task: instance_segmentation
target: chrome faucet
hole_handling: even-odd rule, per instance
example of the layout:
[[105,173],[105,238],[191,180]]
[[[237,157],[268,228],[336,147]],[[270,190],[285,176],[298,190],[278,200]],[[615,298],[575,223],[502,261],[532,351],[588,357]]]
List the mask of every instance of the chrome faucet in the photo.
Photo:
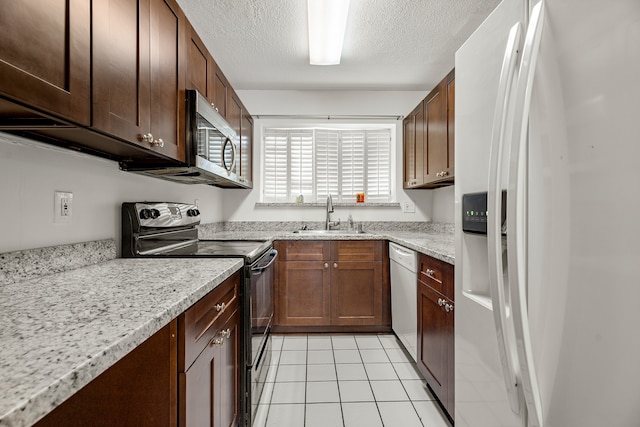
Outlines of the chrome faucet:
[[331,194],[328,194],[327,199],[326,211],[325,230],[329,230],[334,226],[338,225],[340,221],[334,222],[330,221],[330,213],[334,213],[334,206],[333,208],[332,198]]

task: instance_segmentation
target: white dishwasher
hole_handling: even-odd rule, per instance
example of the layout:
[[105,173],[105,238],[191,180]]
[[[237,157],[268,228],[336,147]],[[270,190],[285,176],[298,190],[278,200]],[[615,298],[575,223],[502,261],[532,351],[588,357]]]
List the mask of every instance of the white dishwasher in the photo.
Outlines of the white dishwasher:
[[389,242],[390,273],[391,285],[392,329],[401,341],[415,362],[417,357],[417,253],[402,246]]

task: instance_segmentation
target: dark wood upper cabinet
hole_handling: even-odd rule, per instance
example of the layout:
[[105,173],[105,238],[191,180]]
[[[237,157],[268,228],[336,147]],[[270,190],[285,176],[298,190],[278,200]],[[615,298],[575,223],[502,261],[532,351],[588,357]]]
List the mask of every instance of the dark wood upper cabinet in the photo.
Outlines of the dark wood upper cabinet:
[[184,129],[185,49],[184,45],[186,20],[175,0],[104,0],[93,4],[93,128],[132,143],[138,144],[173,159],[184,160]]
[[455,95],[454,70],[452,70],[403,121],[403,160],[404,179],[403,188],[434,188],[454,184],[454,130],[455,110],[454,99]]
[[241,102],[233,90],[227,90],[227,113],[226,117],[231,127],[236,133],[240,137],[241,133],[242,121],[242,110],[243,110]]
[[212,58],[205,46],[191,25],[188,23],[187,34],[188,32],[187,74],[186,89],[194,89],[201,93],[209,102],[213,103],[213,90],[212,77],[215,66]]
[[2,33],[0,40],[0,95],[29,106],[82,125],[90,125],[91,100],[91,3],[85,0],[52,0],[45,2],[38,0],[3,1],[0,16],[0,26]]
[[450,72],[445,81],[447,92],[447,147],[448,153],[446,167],[443,169],[448,172],[447,177],[454,177],[455,173],[455,142],[455,75],[454,71]]
[[220,114],[228,120],[227,111],[228,95],[227,93],[230,88],[228,81],[222,72],[220,68],[216,65],[213,71],[213,102],[214,106]]
[[404,154],[404,177],[403,188],[410,188],[418,186],[423,183],[424,168],[423,167],[423,153],[425,141],[424,125],[425,119],[424,106],[421,102],[409,115],[403,122],[404,132],[403,148]]

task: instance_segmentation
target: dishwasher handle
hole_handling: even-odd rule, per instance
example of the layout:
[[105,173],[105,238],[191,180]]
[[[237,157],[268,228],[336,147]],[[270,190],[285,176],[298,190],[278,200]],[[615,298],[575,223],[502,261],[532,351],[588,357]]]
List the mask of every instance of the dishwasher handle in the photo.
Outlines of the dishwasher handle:
[[389,256],[390,260],[396,262],[401,265],[413,272],[417,272],[417,253],[412,250],[396,244],[389,241]]

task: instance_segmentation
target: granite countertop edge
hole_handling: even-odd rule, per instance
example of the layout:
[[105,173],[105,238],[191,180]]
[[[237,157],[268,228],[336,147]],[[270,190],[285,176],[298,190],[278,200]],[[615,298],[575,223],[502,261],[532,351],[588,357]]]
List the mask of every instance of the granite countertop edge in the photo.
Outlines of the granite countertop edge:
[[[0,363],[0,373],[19,372],[16,378],[4,378],[0,390],[0,396],[4,402],[0,406],[0,426],[30,426],[46,415],[87,384],[121,359],[132,350],[165,326],[242,267],[244,261],[239,258],[218,259],[135,259],[118,259],[70,271],[27,280],[8,285],[20,290],[56,282],[62,278],[75,280],[87,273],[93,277],[108,270],[135,271],[135,267],[130,264],[162,262],[169,266],[196,268],[200,264],[202,271],[188,277],[198,276],[184,291],[172,289],[174,284],[168,282],[177,278],[171,275],[147,273],[146,279],[155,278],[159,281],[165,279],[167,283],[155,283],[148,289],[149,293],[162,289],[165,295],[176,295],[164,304],[158,304],[148,312],[142,313],[139,321],[123,326],[126,321],[121,319],[117,329],[101,348],[98,343],[88,355],[66,354],[71,360],[62,360],[64,372],[37,377],[32,385],[19,382],[32,378],[35,371],[50,367],[37,365],[20,372],[20,366],[7,367],[7,361]],[[88,337],[101,333],[100,322],[93,318],[89,321],[93,328],[81,332]],[[20,334],[31,332],[42,334],[38,337],[45,344],[47,340],[40,329],[30,331],[26,328],[15,333]],[[120,295],[121,303],[110,306],[127,307],[127,295]],[[43,344],[42,357],[35,364],[49,362]],[[13,325],[6,316],[0,317],[0,324],[8,323],[9,330]],[[70,310],[82,312],[83,308],[60,307],[61,310]],[[30,363],[17,356],[15,364]],[[31,355],[40,350],[36,347],[30,354],[28,350],[21,350]],[[0,348],[0,353],[3,359],[8,356]],[[60,336],[66,335],[67,331],[54,334]],[[138,295],[145,292],[138,289]],[[70,329],[70,336],[76,332]],[[101,286],[110,286],[101,282]],[[121,313],[120,317],[129,317]],[[93,307],[86,307],[87,312]]]

